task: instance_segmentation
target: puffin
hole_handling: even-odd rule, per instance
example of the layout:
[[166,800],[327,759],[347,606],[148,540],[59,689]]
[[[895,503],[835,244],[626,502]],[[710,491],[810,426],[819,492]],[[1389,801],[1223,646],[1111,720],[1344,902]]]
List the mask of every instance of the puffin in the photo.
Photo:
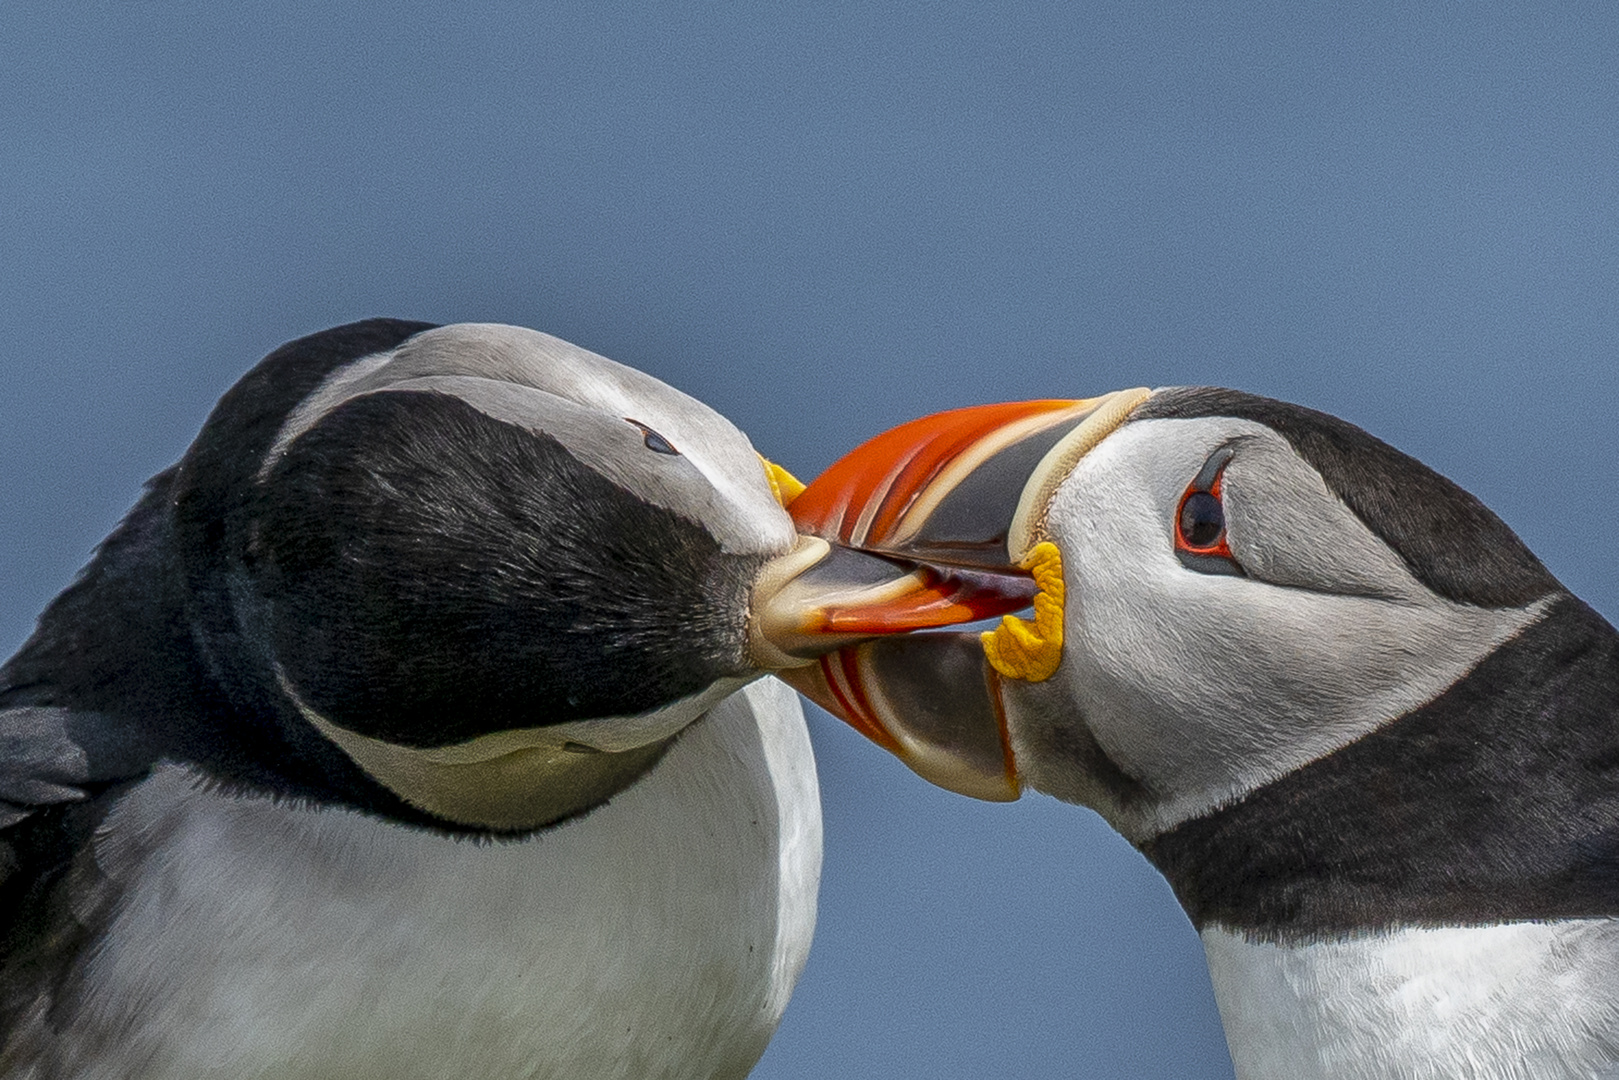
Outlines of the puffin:
[[158,475],[0,674],[0,1077],[157,1078],[725,1078],[745,1076],[764,1050],[803,966],[814,927],[822,838],[817,776],[798,697],[768,674],[859,639],[867,630],[949,623],[960,609],[936,575],[799,536],[784,507],[802,487],[716,412],[654,378],[541,332],[513,326],[372,319],[307,336],[276,349],[226,392],[179,463]]
[[916,420],[880,435],[829,468],[792,506],[799,528],[838,545],[978,575],[985,586],[1021,575],[1038,589],[1029,608],[986,628],[908,634],[844,646],[786,677],[932,782],[975,798],[1012,800],[1028,787],[1095,811],[1164,875],[1201,938],[1236,1073],[1242,1080],[1388,1080],[1433,1077],[1591,1078],[1619,1076],[1619,638],[1606,620],[1563,587],[1502,520],[1453,482],[1344,419],[1232,389],[1180,387],[962,409]]

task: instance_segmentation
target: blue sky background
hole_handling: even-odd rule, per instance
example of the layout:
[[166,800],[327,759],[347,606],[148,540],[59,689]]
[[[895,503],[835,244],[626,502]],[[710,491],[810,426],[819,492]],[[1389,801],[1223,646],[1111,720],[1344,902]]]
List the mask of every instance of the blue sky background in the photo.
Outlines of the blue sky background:
[[[6,3],[0,11],[0,648],[8,653],[136,495],[140,481],[180,455],[215,399],[246,367],[283,340],[366,315],[517,322],[550,331],[658,375],[731,415],[763,451],[807,478],[866,435],[926,411],[991,400],[1091,394],[1124,386],[1213,382],[1290,399],[1345,416],[1438,467],[1492,504],[1566,583],[1611,618],[1619,611],[1614,535],[1619,336],[1619,6],[1570,5],[1095,3],[417,5]],[[1011,807],[976,804],[936,791],[821,713],[813,717],[828,826],[817,947],[780,1034],[755,1075],[762,1078],[1230,1077],[1197,939],[1158,877],[1090,813],[1034,795]]]

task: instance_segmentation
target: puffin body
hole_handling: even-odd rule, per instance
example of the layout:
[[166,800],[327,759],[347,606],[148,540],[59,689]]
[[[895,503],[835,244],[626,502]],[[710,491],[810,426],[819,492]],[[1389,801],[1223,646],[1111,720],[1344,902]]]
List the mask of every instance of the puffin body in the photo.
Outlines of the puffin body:
[[[1564,589],[1501,521],[1455,484],[1343,421],[1299,407],[1220,389],[1131,390],[1086,402],[1026,403],[988,423],[981,409],[940,415],[887,434],[883,453],[857,452],[812,485],[793,510],[803,529],[893,556],[1000,572],[1022,566],[1042,584],[1031,619],[1011,618],[986,635],[929,635],[851,646],[794,679],[936,781],[979,797],[1012,798],[1023,784],[1096,810],[1164,873],[1201,936],[1240,1078],[1597,1077],[1619,1072],[1619,638],[1606,621]],[[885,454],[889,476],[910,474],[873,497],[859,496]],[[949,443],[936,468],[899,470],[895,460],[915,462]]]
[[586,817],[528,838],[469,843],[358,811],[218,791],[196,768],[165,762],[116,801],[66,874],[85,944],[31,1011],[15,1016],[7,1076],[185,1077],[742,1077],[763,1053],[810,948],[820,856],[819,792],[795,695],[774,681],[753,683],[716,704],[641,780]]
[[[822,834],[813,759],[796,696],[761,675],[789,659],[759,632],[780,589],[827,550],[802,544],[783,508],[791,483],[720,416],[655,379],[535,331],[476,323],[446,327],[374,319],[298,340],[271,354],[225,395],[178,466],[161,473],[0,676],[0,1077],[743,1077],[764,1050],[805,959],[814,923]],[[814,612],[813,589],[798,587],[793,610]]]

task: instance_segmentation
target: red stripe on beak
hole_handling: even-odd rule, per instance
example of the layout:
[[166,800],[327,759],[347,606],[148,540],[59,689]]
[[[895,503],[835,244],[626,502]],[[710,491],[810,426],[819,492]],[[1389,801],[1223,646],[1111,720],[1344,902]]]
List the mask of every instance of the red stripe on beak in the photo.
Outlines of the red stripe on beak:
[[858,731],[892,753],[900,753],[900,745],[878,720],[864,690],[855,649],[847,648],[821,658],[820,665],[827,685],[839,708],[833,711]]
[[878,434],[835,463],[794,500],[790,512],[800,531],[856,547],[881,549],[922,494],[953,465],[969,454],[981,460],[1000,446],[1073,417],[1080,417],[1091,402],[1070,400],[1041,400],[968,407],[926,416]]
[[846,606],[832,604],[823,609],[824,621],[818,629],[829,634],[866,636],[890,634],[947,626],[1010,614],[1028,606],[1038,590],[1032,578],[945,570],[923,566],[917,568],[906,582],[916,582],[914,590],[877,601]]

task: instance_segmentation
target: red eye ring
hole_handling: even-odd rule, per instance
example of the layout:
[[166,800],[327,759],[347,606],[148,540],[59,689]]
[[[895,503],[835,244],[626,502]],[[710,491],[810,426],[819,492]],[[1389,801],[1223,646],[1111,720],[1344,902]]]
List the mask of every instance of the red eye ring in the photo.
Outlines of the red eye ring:
[[1177,509],[1175,525],[1175,548],[1177,552],[1196,557],[1214,557],[1236,562],[1228,542],[1222,497],[1223,466],[1206,488],[1194,480],[1183,495]]

